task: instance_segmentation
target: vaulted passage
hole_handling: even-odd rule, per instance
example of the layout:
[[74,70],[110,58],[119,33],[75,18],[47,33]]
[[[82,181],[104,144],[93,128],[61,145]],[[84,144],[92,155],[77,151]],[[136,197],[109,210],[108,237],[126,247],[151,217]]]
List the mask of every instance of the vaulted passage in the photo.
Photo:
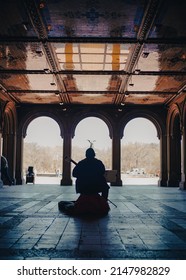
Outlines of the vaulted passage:
[[[8,166],[0,162],[0,257],[5,258],[65,258],[75,259],[96,258],[105,259],[111,258],[174,259],[185,259],[186,237],[185,226],[186,212],[185,196],[186,184],[186,0],[139,0],[113,0],[78,0],[61,1],[51,0],[7,0],[0,2],[0,154],[6,158]],[[109,203],[111,210],[106,217],[88,222],[59,212],[58,202],[77,200],[72,173],[73,164],[70,158],[78,161],[84,158],[85,151],[92,143],[97,156],[105,163],[106,171],[102,168],[102,179],[109,184]],[[25,184],[27,170],[29,166],[35,168],[37,176],[34,184]],[[30,133],[33,124],[43,118],[47,119],[37,131]],[[44,143],[51,138],[51,146],[58,145],[46,150]],[[38,144],[31,144],[27,140],[34,135]],[[149,180],[145,186],[141,179],[154,179],[153,187]],[[131,145],[128,141],[130,126],[132,133]],[[48,186],[49,178],[55,179],[55,183]],[[146,141],[152,134],[154,138],[141,144],[141,140]],[[87,232],[91,232],[91,238],[87,238]],[[49,124],[54,123],[55,131]],[[147,121],[142,125],[137,121]],[[55,143],[56,136],[60,142]]]

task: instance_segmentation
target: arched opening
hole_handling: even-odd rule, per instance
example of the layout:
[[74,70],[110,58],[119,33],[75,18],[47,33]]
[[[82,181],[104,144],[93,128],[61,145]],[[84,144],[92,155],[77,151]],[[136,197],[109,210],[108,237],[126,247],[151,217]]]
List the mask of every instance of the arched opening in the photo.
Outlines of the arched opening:
[[181,180],[181,140],[180,121],[180,116],[176,109],[172,112],[172,116],[170,124],[170,128],[169,133],[170,133],[169,138],[169,142],[168,161],[168,186],[175,187],[179,187],[179,184]]
[[158,184],[160,169],[160,142],[157,136],[157,132],[156,128],[152,122],[145,118],[141,117],[137,117],[128,122],[124,130],[124,137],[122,138],[121,149],[121,169],[122,173],[121,177],[125,185],[145,185],[147,184],[152,185],[156,185]]
[[60,130],[59,126],[56,121],[49,117],[38,117],[31,121],[27,128],[27,134],[24,140],[23,165],[23,173],[25,178],[29,166],[33,166],[35,173],[35,184],[59,184],[60,182],[62,170],[62,149],[63,141],[60,135]]
[[181,139],[180,122],[180,118],[178,114],[175,118],[175,120],[173,128],[173,136],[175,139],[176,140],[175,143],[174,147],[175,159],[177,167],[178,187],[179,185],[180,180],[181,182]]
[[73,159],[77,162],[85,157],[85,153],[86,149],[90,147],[91,142],[96,153],[96,157],[101,160],[104,164],[106,169],[111,169],[111,164],[112,160],[111,153],[111,140],[109,136],[109,130],[105,122],[99,118],[97,117],[87,117],[85,118],[79,122],[75,130],[75,135],[72,142],[72,155]]

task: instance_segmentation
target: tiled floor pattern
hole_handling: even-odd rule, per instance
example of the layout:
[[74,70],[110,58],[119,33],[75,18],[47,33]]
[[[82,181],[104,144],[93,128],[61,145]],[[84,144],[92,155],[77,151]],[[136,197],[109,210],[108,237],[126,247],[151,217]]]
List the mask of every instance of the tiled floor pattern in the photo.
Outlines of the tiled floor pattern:
[[111,187],[109,198],[117,207],[110,203],[111,210],[107,216],[97,219],[90,218],[70,217],[58,211],[58,202],[62,200],[74,200],[78,197],[74,192],[74,187],[68,186],[63,187],[56,185],[29,185],[17,186],[0,188],[0,259],[186,259],[186,192],[175,188],[165,188],[154,186],[133,186]]

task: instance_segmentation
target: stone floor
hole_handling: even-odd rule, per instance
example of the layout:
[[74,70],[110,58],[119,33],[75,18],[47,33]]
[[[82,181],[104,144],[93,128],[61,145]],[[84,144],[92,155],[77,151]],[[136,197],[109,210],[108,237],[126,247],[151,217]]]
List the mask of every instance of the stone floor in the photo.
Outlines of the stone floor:
[[87,218],[70,217],[58,211],[58,202],[62,200],[74,200],[78,197],[74,192],[74,187],[68,186],[62,187],[58,185],[35,185],[29,184],[27,185],[6,187],[0,188],[0,259],[47,259],[139,259],[186,259],[186,192],[175,188],[164,188],[151,185],[141,186],[135,186],[111,187],[109,198],[117,207],[110,203],[111,210],[107,216],[99,219]]

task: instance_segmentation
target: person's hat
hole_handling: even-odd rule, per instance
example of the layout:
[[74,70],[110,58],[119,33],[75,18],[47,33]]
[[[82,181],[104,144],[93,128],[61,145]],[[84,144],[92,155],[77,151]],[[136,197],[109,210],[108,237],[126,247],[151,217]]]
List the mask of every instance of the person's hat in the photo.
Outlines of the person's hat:
[[87,158],[94,158],[95,157],[95,153],[93,149],[92,148],[88,148],[86,151],[86,154],[85,154]]

